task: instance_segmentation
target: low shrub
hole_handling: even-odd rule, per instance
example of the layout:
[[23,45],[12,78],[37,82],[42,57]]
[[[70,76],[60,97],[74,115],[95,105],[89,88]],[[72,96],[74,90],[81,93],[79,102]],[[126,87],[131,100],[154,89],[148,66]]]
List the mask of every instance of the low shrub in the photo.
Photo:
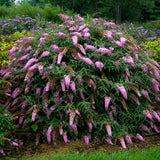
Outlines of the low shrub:
[[25,130],[35,136],[35,143],[37,145],[44,136],[49,143],[53,142],[56,146],[56,140],[63,140],[67,143],[78,138],[84,138],[86,145],[92,140],[106,140],[109,144],[113,145],[118,138],[123,148],[126,148],[125,142],[132,144],[132,138],[136,138],[144,142],[142,135],[153,132],[159,133],[160,111],[158,107],[160,102],[159,92],[159,65],[155,62],[148,58],[146,52],[132,42],[120,32],[115,24],[106,21],[100,18],[90,19],[84,19],[77,15],[74,18],[66,15],[60,14],[64,21],[61,25],[55,25],[43,31],[38,32],[35,37],[24,38],[20,41],[18,46],[12,48],[9,52],[11,62],[5,70],[1,70],[1,76],[11,83],[8,87],[11,91],[10,98],[7,109],[13,114],[18,116],[15,130]]
[[147,41],[144,43],[140,45],[149,52],[150,52],[150,57],[152,58],[160,64],[160,39],[156,39],[158,40],[151,41]]
[[1,42],[0,49],[0,67],[3,66],[7,66],[9,63],[9,56],[7,56],[7,54],[12,47],[17,45],[18,44],[14,42],[17,40],[21,40],[23,36],[24,37],[29,37],[35,35],[31,32],[27,32],[23,31],[22,32],[16,31],[15,33],[9,36],[6,35],[6,36],[1,35],[0,38],[0,44]]

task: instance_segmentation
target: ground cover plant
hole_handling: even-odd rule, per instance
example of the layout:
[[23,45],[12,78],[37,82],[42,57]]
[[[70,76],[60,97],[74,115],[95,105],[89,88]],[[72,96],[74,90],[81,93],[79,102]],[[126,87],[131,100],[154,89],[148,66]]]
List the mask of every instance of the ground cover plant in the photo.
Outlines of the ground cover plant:
[[160,110],[158,106],[160,102],[159,91],[159,64],[149,58],[145,51],[136,45],[120,32],[115,24],[106,21],[100,18],[90,19],[84,19],[79,16],[71,17],[67,15],[58,14],[64,20],[63,24],[53,26],[37,33],[36,36],[25,38],[17,42],[18,45],[10,50],[8,54],[11,62],[7,68],[0,71],[2,76],[5,80],[8,87],[11,92],[7,94],[8,98],[5,104],[7,110],[13,115],[15,125],[15,131],[24,133],[23,137],[33,135],[37,146],[42,139],[46,139],[49,143],[53,142],[56,145],[57,140],[64,140],[65,144],[78,138],[83,138],[87,145],[92,141],[106,140],[109,144],[113,145],[118,140],[124,149],[126,147],[125,143],[132,144],[132,137],[144,141],[142,136],[146,133],[159,132]]

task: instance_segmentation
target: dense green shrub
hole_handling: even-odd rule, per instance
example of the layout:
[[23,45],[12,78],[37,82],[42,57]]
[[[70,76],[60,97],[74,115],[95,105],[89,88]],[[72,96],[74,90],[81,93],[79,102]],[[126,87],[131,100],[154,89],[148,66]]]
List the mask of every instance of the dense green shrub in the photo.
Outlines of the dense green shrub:
[[118,31],[116,25],[100,18],[90,19],[84,19],[78,16],[70,17],[66,15],[59,14],[65,20],[63,24],[59,25],[55,25],[43,31],[38,32],[35,37],[24,38],[19,44],[18,48],[13,47],[8,54],[12,58],[11,62],[6,70],[1,70],[1,76],[11,83],[8,87],[11,91],[10,95],[11,99],[8,105],[8,109],[12,114],[19,112],[19,117],[15,123],[17,129],[23,129],[36,135],[36,145],[38,145],[40,138],[44,135],[49,143],[64,139],[66,143],[77,138],[84,138],[86,145],[91,140],[100,140],[105,139],[108,143],[113,144],[117,138],[125,149],[125,142],[132,143],[131,137],[135,137],[143,141],[145,141],[141,135],[147,132],[159,132],[159,128],[160,114],[158,106],[160,101],[159,96],[159,65],[155,62],[148,58],[146,52],[137,46]]

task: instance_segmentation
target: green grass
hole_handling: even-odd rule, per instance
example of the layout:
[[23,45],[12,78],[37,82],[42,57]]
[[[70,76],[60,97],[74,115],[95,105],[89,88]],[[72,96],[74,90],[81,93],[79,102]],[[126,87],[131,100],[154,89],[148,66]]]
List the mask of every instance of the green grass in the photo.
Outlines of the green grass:
[[[159,160],[160,158],[160,147],[151,147],[153,148],[145,149],[141,149],[137,151],[135,149],[127,150],[122,150],[115,152],[107,152],[107,153],[99,151],[92,153],[85,152],[80,154],[78,153],[69,153],[65,154],[59,153],[50,152],[52,153],[41,154],[35,155],[31,157],[27,156],[21,158],[18,160]],[[8,158],[11,160],[16,160],[13,158]]]

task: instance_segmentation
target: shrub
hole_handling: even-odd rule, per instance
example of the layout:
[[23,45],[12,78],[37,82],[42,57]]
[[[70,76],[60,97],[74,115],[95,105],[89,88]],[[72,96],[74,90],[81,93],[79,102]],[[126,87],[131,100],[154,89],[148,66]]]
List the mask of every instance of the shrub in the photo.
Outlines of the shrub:
[[63,24],[54,26],[38,33],[35,37],[24,38],[19,42],[19,46],[12,48],[9,53],[11,61],[7,69],[1,72],[1,76],[11,83],[9,87],[11,91],[11,99],[8,105],[8,110],[13,114],[18,112],[18,118],[15,123],[17,129],[24,129],[31,133],[35,133],[36,137],[36,145],[38,145],[40,138],[44,135],[49,143],[53,142],[56,146],[56,141],[63,139],[66,143],[77,138],[84,138],[86,145],[92,140],[105,140],[112,145],[117,138],[125,149],[125,142],[132,143],[131,137],[135,137],[143,141],[142,133],[155,131],[159,133],[160,112],[158,106],[160,101],[159,96],[159,75],[158,64],[147,57],[146,52],[125,37],[118,29],[114,23],[107,22],[101,18],[89,19],[84,19],[76,15],[75,18],[60,14],[61,17],[65,20]]
[[150,41],[146,41],[146,42],[141,44],[141,46],[149,52],[150,52],[150,57],[152,58],[160,64],[160,39],[156,39],[158,40]]
[[[1,104],[5,102],[7,104],[9,102],[9,98],[7,98],[7,94],[8,96],[10,91],[6,85],[4,84],[7,82],[2,79],[0,81],[0,127],[1,125],[0,130],[0,155],[1,153],[4,157],[5,156],[4,149],[4,147],[6,147],[10,144],[11,146],[15,145],[13,146],[18,146],[18,142],[17,144],[14,140],[13,142],[14,137],[13,134],[13,130],[14,126],[12,122],[12,118],[10,114],[6,109],[7,106],[4,106]],[[9,138],[10,136],[10,140]],[[3,68],[4,70],[4,67]]]
[[33,33],[32,32],[28,32],[22,31],[23,32],[16,31],[15,33],[9,36],[5,36],[1,35],[0,38],[0,44],[1,42],[0,51],[0,67],[3,66],[7,66],[9,63],[9,56],[7,56],[8,51],[12,48],[12,47],[17,45],[18,44],[14,42],[17,40],[21,40],[23,38],[21,37],[26,37],[33,36]]

